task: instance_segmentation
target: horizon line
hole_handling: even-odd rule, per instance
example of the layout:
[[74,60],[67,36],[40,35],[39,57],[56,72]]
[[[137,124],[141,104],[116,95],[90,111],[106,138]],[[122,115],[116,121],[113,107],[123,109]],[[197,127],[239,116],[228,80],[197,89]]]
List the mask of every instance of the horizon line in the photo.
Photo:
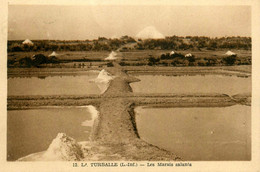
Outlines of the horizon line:
[[121,37],[127,36],[134,39],[139,40],[137,39],[146,40],[150,39],[155,40],[165,39],[167,38],[176,36],[177,37],[185,37],[183,38],[190,37],[207,37],[212,39],[213,38],[223,38],[234,37],[249,38],[253,38],[250,36],[244,36],[236,35],[236,36],[234,35],[230,36],[232,35],[227,36],[229,35],[221,36],[201,36],[203,35],[199,36],[200,35],[194,36],[189,35],[183,36],[174,35],[170,36],[165,36],[165,38],[158,38],[160,39],[154,38],[139,38],[127,35],[122,35],[122,36],[114,38],[102,36],[96,37],[98,38],[90,39],[31,39],[27,38],[21,39],[8,39],[7,37],[7,41],[20,41],[28,39],[30,40],[39,41],[37,40],[44,41],[88,41],[86,40],[91,41],[96,40],[100,38],[113,39],[121,39]]

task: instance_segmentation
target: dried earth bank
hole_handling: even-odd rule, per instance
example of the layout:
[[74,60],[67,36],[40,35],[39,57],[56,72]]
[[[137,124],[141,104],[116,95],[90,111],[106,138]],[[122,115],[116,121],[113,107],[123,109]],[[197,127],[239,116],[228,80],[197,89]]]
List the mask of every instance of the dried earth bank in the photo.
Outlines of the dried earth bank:
[[180,75],[198,75],[202,74],[202,75],[206,74],[219,75],[235,75],[241,77],[250,77],[251,75],[251,66],[247,65],[243,65],[245,66],[220,66],[208,67],[210,66],[204,67],[163,67],[155,66],[157,67],[145,66],[141,66],[143,67],[137,66],[125,66],[124,69],[128,74],[139,75],[175,75],[173,76]]
[[[191,74],[195,75],[202,74],[222,74],[244,76],[244,77],[251,76],[251,72],[252,68],[250,65],[245,65],[241,66],[217,66],[209,67],[211,66],[204,67],[200,66],[194,67],[171,67],[149,66],[126,66],[122,67],[125,72],[130,74],[148,74],[157,75],[161,74],[174,75],[186,75]],[[90,67],[88,68],[8,68],[8,77],[30,77],[34,76],[39,77],[56,76],[63,75],[61,76],[68,75],[83,75],[92,70],[101,70],[101,68]],[[111,69],[112,67],[108,68],[106,69]]]

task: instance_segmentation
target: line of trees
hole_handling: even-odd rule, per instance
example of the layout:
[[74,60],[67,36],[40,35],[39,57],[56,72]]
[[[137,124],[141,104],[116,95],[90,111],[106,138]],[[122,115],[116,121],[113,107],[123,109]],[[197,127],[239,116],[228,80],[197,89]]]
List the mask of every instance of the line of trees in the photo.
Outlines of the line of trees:
[[249,37],[224,37],[220,38],[198,37],[199,36],[191,37],[192,36],[184,37],[180,37],[175,36],[171,37],[167,37],[164,39],[160,39],[156,40],[152,39],[145,40],[141,42],[138,42],[136,49],[144,50],[145,49],[157,49],[170,50],[174,48],[176,50],[183,50],[192,49],[199,50],[203,48],[205,48],[209,50],[224,49],[241,49],[250,50],[251,48],[251,38]]
[[[116,50],[121,47],[129,43],[136,43],[136,45],[130,49],[139,50],[153,50],[157,49],[166,50],[172,50],[170,49],[181,50],[193,49],[199,50],[205,48],[209,50],[224,49],[240,49],[251,50],[251,37],[230,37],[214,38],[193,36],[182,37],[174,36],[163,39],[148,39],[144,40],[138,39],[137,41],[131,37],[127,36],[122,36],[121,38],[109,39],[104,37],[100,37],[94,40],[76,41],[69,41],[47,40],[33,40],[34,45],[22,44],[22,41],[8,41],[8,52],[12,52],[45,51],[107,51]],[[125,47],[121,49],[128,52],[129,48]]]
[[[176,53],[172,54],[166,53],[167,54],[162,54],[158,57],[157,58],[151,55],[150,55],[148,59],[140,62],[134,62],[130,63],[126,61],[121,61],[119,64],[122,66],[142,66],[146,65],[153,66],[218,66],[229,65],[227,66],[234,65],[251,65],[251,57],[241,58],[239,58],[235,55],[219,57],[211,56],[213,57],[195,57],[195,56],[191,54],[188,56],[184,56],[184,55],[180,53]],[[52,64],[72,62],[87,62],[91,61],[89,59],[69,60],[60,60],[53,56],[49,57],[46,56],[42,54],[36,54],[35,56],[31,57],[26,57],[18,59],[8,59],[8,67],[44,67],[45,64]],[[113,65],[110,61],[106,65],[109,67],[113,67]],[[98,60],[99,62],[103,60]]]
[[238,58],[237,55],[233,55],[221,57],[222,58],[212,57],[208,57],[204,58],[196,57],[194,55],[186,56],[182,55],[184,54],[178,53],[173,54],[165,53],[167,54],[162,54],[160,57],[156,58],[152,56],[149,57],[148,61],[148,65],[151,66],[157,65],[168,66],[218,66],[229,65],[227,66],[236,65],[251,65],[251,59],[250,57],[246,58]]
[[98,39],[90,41],[91,40],[79,41],[81,40],[71,41],[47,40],[35,40],[33,41],[33,45],[26,44],[22,44],[22,41],[8,41],[8,52],[15,52],[42,51],[107,51],[116,50],[122,46],[123,45],[136,42],[133,38],[127,36],[123,36],[119,39],[115,38],[116,39],[108,39],[104,37],[99,37]]
[[54,56],[52,56],[48,57],[42,54],[37,54],[32,57],[26,57],[22,58],[17,61],[14,59],[8,59],[8,67],[14,66],[19,67],[39,67],[44,64],[48,64],[52,63],[53,64],[61,62]]

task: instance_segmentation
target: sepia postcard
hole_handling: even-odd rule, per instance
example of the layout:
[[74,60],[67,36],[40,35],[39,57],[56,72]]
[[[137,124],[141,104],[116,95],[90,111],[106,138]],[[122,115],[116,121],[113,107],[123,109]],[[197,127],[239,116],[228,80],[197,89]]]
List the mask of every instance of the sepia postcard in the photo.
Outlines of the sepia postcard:
[[0,171],[102,171],[136,171],[176,171],[260,171],[260,97],[259,60],[260,38],[260,1],[201,1],[195,2],[188,0],[183,2],[173,1],[105,1],[101,0],[79,1],[22,1],[8,0],[1,3],[1,64],[1,89],[2,93],[1,106],[1,154]]

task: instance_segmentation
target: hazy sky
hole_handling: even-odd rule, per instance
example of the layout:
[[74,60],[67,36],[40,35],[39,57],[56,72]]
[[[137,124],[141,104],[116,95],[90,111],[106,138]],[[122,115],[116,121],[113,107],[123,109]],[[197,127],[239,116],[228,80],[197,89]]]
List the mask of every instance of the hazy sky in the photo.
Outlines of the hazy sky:
[[48,39],[71,40],[77,40],[94,39],[100,36],[109,37],[119,37],[123,35],[135,36],[141,30],[148,26],[153,26],[165,36],[175,35],[180,36],[196,35],[201,36],[251,36],[251,10],[250,6],[63,6],[23,5],[10,5],[8,19],[8,40],[19,39]]

